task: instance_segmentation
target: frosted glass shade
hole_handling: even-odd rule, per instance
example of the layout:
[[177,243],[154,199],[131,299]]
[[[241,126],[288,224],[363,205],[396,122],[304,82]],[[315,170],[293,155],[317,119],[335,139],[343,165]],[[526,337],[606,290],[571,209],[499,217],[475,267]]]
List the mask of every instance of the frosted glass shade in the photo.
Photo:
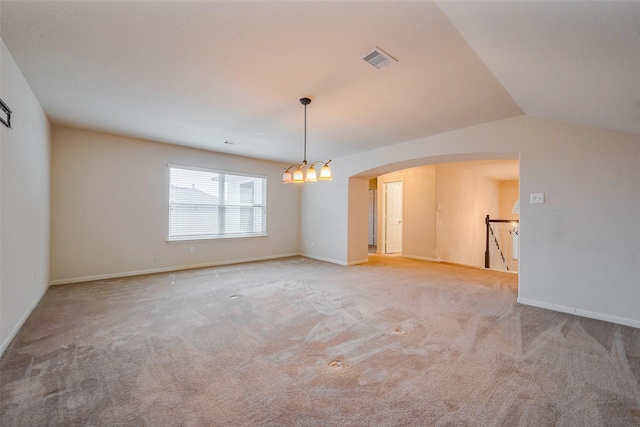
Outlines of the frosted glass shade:
[[305,181],[308,181],[312,182],[317,181],[317,176],[315,168],[312,165],[307,172],[307,173]]
[[321,170],[319,179],[322,180],[332,180],[332,173],[330,167],[326,163],[322,168]]

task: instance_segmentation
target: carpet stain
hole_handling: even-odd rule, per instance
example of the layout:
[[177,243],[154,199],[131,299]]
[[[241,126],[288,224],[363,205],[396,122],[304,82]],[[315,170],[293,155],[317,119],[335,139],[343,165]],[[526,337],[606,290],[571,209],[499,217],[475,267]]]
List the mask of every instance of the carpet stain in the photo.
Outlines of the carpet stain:
[[335,369],[339,369],[343,367],[343,366],[342,362],[335,360],[334,360],[330,362],[329,361],[328,366]]

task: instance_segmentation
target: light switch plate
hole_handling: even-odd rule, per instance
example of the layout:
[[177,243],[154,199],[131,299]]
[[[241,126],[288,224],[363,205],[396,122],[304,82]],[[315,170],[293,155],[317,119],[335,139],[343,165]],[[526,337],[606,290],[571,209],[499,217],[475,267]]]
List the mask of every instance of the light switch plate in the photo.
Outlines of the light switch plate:
[[545,194],[543,193],[531,193],[530,196],[530,203],[533,204],[540,204],[545,203]]

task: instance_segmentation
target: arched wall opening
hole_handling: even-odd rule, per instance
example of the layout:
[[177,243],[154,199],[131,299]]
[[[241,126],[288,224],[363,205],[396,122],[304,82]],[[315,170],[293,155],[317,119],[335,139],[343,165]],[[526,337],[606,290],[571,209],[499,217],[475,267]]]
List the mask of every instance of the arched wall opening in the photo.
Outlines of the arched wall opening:
[[[514,252],[519,246],[512,241],[518,238],[517,231],[512,222],[519,220],[519,213],[513,213],[513,205],[519,198],[519,160],[474,160],[470,161],[443,163],[415,167],[385,174],[369,181],[368,230],[368,253],[401,255],[408,258],[476,267],[485,267],[500,271],[518,272],[518,254]],[[491,219],[489,231],[490,244],[486,253],[486,240],[487,230],[485,219],[488,214]],[[402,189],[399,195],[392,194],[389,190]]]
[[[454,155],[426,157],[377,167],[350,177],[349,210],[349,254],[360,262],[367,262],[370,246],[370,179],[377,178],[377,214],[376,224],[377,244],[376,253],[389,253],[392,247],[394,253],[410,258],[480,267],[484,266],[485,234],[484,218],[488,213],[493,219],[505,214],[519,197],[519,153],[462,153]],[[396,238],[392,244],[387,239],[390,218],[385,214],[386,197],[385,190],[389,183],[400,183],[403,190],[401,236],[402,249],[398,250]],[[512,271],[516,266],[507,252],[505,266],[493,265],[505,270],[508,264]],[[366,211],[356,200],[366,200]]]

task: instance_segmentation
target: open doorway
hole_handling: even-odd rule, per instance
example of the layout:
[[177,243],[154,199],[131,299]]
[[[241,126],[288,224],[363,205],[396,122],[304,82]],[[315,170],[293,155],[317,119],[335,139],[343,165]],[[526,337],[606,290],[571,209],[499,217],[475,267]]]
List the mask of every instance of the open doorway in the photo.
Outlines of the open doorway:
[[402,222],[403,214],[403,181],[398,181],[394,182],[389,182],[384,184],[384,239],[384,254],[402,254],[403,230],[403,226]]
[[[378,199],[378,254],[394,253],[394,247],[387,248],[387,237],[391,237],[393,228],[387,226],[386,197],[396,181],[403,184],[401,221],[400,254],[408,258],[477,267],[484,267],[485,244],[485,217],[488,213],[493,218],[518,219],[519,215],[512,210],[519,197],[519,160],[479,160],[433,164],[395,171],[377,177]],[[517,270],[519,241],[500,246],[505,255],[511,253],[510,271]]]

